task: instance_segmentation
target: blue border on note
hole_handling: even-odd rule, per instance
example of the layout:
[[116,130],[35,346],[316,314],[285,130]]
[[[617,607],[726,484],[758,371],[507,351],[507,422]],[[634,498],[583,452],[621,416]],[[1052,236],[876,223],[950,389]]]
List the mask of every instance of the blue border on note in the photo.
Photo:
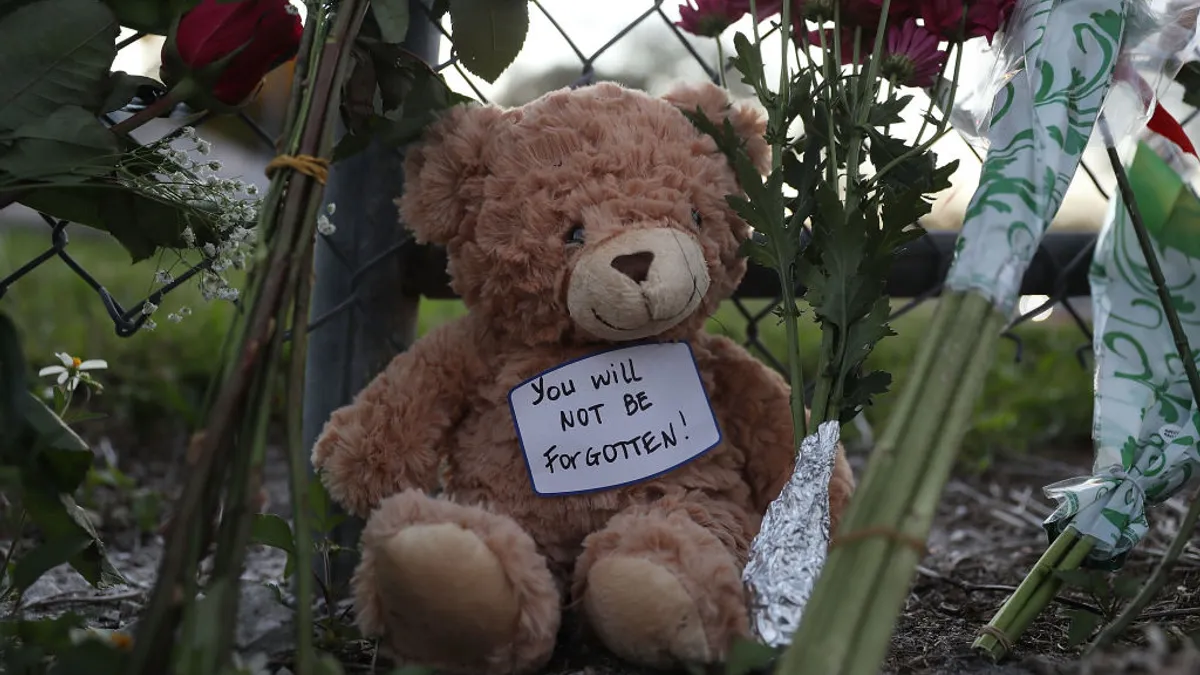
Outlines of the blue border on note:
[[[508,396],[510,415],[526,466],[531,488],[539,496],[544,498],[561,497],[601,492],[639,483],[653,479],[668,473],[685,464],[701,457],[723,442],[723,432],[712,405],[710,396],[705,386],[690,342],[685,340],[669,340],[665,341],[641,340],[618,345],[581,356],[539,373],[524,380],[510,389]],[[642,346],[663,344],[684,344],[687,348],[700,386],[705,395],[705,400],[718,435],[716,442],[689,458],[654,474],[622,483],[608,486],[569,492],[541,493],[537,488],[532,472],[532,468],[516,416],[512,398],[516,390],[528,384],[539,377],[543,377],[574,363],[608,353]]]

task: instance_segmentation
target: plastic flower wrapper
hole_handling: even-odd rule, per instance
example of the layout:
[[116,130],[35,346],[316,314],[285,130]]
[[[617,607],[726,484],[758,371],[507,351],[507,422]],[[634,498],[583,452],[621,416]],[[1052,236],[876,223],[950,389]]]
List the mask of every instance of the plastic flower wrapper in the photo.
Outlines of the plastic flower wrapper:
[[[1094,299],[1095,351],[1097,372],[1093,431],[1096,451],[1092,477],[1071,479],[1045,487],[1046,494],[1060,503],[1044,524],[1052,538],[1069,526],[1093,540],[1086,562],[1095,567],[1118,568],[1127,554],[1148,531],[1145,509],[1173,497],[1200,469],[1200,414],[1122,196],[1117,193],[1111,200],[1089,276]],[[1189,343],[1200,344],[1200,229],[1200,200],[1179,174],[1194,174],[1196,161],[1160,136],[1150,134],[1139,144],[1128,172],[1139,209]]]
[[750,597],[751,623],[754,631],[763,642],[772,647],[786,646],[799,625],[805,604],[824,565],[830,539],[829,486],[838,447],[840,428],[835,420],[820,425],[814,434],[804,438],[791,477],[765,514],[759,532],[752,542],[743,578]]
[[[1173,342],[1120,197],[1110,204],[1109,219],[1098,245],[1091,276],[1097,329],[1096,477],[1048,486],[1047,493],[1062,503],[1046,524],[1053,541],[1041,559],[976,640],[974,646],[999,659],[1058,591],[1061,582],[1055,571],[1076,568],[1088,558],[1110,561],[1130,548],[1145,531],[1144,506],[1176,491],[1192,472],[1191,465],[1178,472],[1164,462],[1170,441],[1161,435],[1163,425],[1174,419],[1182,438],[1191,415],[1191,394],[1185,379],[1174,380],[1180,370]],[[1023,140],[1015,134],[1007,145],[995,140],[1007,122],[1002,101],[990,132],[994,145],[989,157],[1011,159],[1009,165],[984,166],[984,181],[970,208],[964,237],[967,243],[950,274],[949,286],[980,288],[1011,313],[1023,274],[1053,212],[1030,210],[1060,199],[1088,141],[1101,102],[1104,110],[1098,142],[1112,146],[1146,127],[1170,128],[1170,117],[1157,108],[1156,84],[1179,67],[1174,53],[1192,40],[1175,26],[1186,5],[1159,8],[1157,2],[1092,2],[1085,0],[1034,3],[1054,6],[1044,24],[1049,31],[1070,15],[1055,19],[1055,11],[1076,12],[1075,36],[1108,35],[1110,40],[1079,55],[1079,74],[1096,82],[1093,98],[1072,102],[1067,116],[1054,125],[1037,99],[1066,107],[1068,99],[1052,89],[1035,89],[1039,95],[1020,107],[1020,115],[1036,122]],[[1173,170],[1144,146],[1134,160],[1141,208],[1153,201],[1157,231],[1174,228],[1196,205]],[[971,213],[990,202],[1007,210],[1007,223],[996,217],[993,226],[971,229]],[[1028,199],[1053,175],[1054,180],[1043,199]],[[1039,66],[1028,58],[1039,51],[1036,46],[1027,54],[1026,70]],[[1004,252],[1001,256],[985,255],[988,246]],[[1056,63],[1041,65],[1053,75]],[[1090,110],[1087,126],[1077,123]],[[1081,68],[1088,60],[1101,67]],[[1150,405],[1144,424],[1141,410]]]

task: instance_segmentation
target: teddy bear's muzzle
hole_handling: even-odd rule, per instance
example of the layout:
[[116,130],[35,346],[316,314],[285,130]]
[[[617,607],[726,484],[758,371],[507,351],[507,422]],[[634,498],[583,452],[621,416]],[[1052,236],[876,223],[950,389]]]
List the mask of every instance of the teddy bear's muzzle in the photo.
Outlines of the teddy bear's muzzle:
[[666,227],[629,230],[605,240],[580,256],[573,270],[568,291],[568,308],[572,318],[578,326],[597,338],[615,341],[636,340],[656,335],[675,327],[692,315],[700,305],[709,288],[710,282],[703,252],[698,241],[687,233]]

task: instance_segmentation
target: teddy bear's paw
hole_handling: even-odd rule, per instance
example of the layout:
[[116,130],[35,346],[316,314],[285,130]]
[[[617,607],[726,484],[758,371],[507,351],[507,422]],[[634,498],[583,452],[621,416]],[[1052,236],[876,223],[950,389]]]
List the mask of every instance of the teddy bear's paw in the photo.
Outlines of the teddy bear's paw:
[[381,545],[379,556],[377,587],[385,612],[386,638],[395,657],[451,670],[478,668],[482,671],[494,671],[485,665],[494,663],[500,654],[508,652],[519,628],[519,601],[499,559],[474,532],[449,523],[415,525],[403,529]]
[[653,668],[671,668],[686,663],[706,663],[712,661],[713,655],[696,602],[672,572],[645,558],[618,555],[604,558],[596,562],[587,575],[587,590],[584,596],[583,605],[594,631],[610,650],[623,659]]

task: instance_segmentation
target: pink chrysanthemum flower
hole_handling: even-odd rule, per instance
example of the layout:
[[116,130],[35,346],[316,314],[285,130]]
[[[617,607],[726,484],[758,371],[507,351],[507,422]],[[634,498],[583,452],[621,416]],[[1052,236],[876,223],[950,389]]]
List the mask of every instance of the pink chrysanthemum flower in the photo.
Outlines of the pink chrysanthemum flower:
[[947,53],[939,48],[939,40],[934,34],[916,23],[912,18],[899,25],[888,28],[885,54],[880,65],[882,75],[898,86],[928,87],[933,85],[947,57]]

